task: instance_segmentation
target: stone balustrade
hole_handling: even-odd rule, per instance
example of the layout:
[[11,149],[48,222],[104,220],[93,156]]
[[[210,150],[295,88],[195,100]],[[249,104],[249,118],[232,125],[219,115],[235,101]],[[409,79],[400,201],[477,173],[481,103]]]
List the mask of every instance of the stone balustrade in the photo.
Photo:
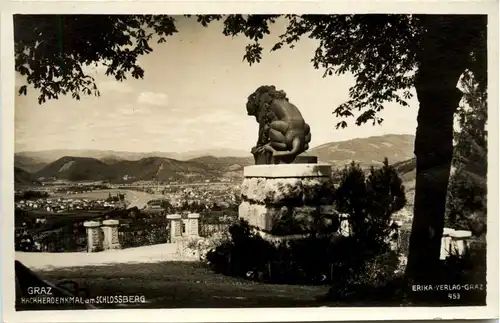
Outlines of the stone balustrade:
[[88,221],[84,222],[84,224],[85,229],[86,227],[87,237],[87,252],[94,252],[101,251],[102,249],[102,231],[100,227],[100,225],[101,225],[99,221]]
[[103,244],[104,250],[113,249],[121,249],[118,233],[119,221],[117,220],[105,220],[102,224],[102,228],[104,235],[104,239]]
[[[455,255],[461,256],[465,253],[467,249],[469,244],[469,240],[472,236],[472,232],[464,230],[456,230],[449,228],[444,228],[442,237],[441,242],[440,259],[444,260],[450,256]],[[402,222],[398,221],[393,222],[398,226],[397,230],[401,230]],[[406,244],[409,244],[409,241],[405,241]],[[399,247],[395,247],[396,250]],[[408,237],[409,240],[409,234]]]
[[441,242],[441,248],[440,259],[443,260],[449,256],[456,255],[463,255],[468,247],[468,241],[472,235],[472,231],[460,230],[456,230],[448,228],[444,228],[443,232],[443,236]]
[[179,214],[171,214],[167,215],[167,219],[170,221],[170,238],[171,242],[175,242],[182,238],[182,216]]
[[84,222],[84,226],[87,231],[87,252],[96,252],[104,250],[117,249],[121,249],[118,233],[119,221],[117,220],[106,220],[102,222],[96,221],[88,221]]
[[196,213],[191,213],[189,214],[188,215],[188,226],[187,231],[189,236],[192,237],[198,237],[199,235],[199,222],[200,214]]
[[[96,252],[105,250],[120,249],[122,247],[119,240],[119,220],[108,219],[101,222],[99,221],[87,221],[83,224],[86,229],[87,235],[87,252]],[[170,229],[170,242],[175,243],[184,238],[188,238],[199,237],[199,222],[200,214],[196,213],[187,214],[186,231],[184,235],[182,230],[183,220],[181,214],[170,214],[165,217],[170,221],[169,231]]]

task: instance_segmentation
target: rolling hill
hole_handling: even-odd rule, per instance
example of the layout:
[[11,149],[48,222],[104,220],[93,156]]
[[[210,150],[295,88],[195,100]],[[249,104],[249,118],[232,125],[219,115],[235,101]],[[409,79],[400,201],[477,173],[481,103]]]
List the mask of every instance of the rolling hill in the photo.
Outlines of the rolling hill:
[[38,182],[33,174],[30,173],[20,168],[16,167],[14,167],[14,182],[15,184],[26,185],[31,185]]
[[73,181],[96,180],[108,180],[112,182],[143,181],[149,181],[157,179],[162,181],[184,179],[188,178],[205,179],[220,176],[222,171],[218,169],[212,169],[206,165],[192,161],[180,161],[168,158],[154,157],[149,157],[136,161],[118,161],[111,164],[107,164],[95,158],[90,158],[66,156],[61,158],[50,164],[34,174],[35,178],[42,180],[57,179],[61,179]]
[[[102,161],[107,164],[115,164],[120,161],[138,161],[145,158],[155,157],[173,159],[180,161],[194,161],[217,167],[223,165],[234,164],[244,166],[253,164],[253,158],[249,151],[230,149],[208,149],[180,153],[166,152],[129,152],[105,150],[60,150],[21,152],[15,154],[15,166],[30,172],[37,172],[46,165],[66,156],[94,158]],[[381,165],[384,157],[388,157],[390,163],[395,163],[409,159],[413,157],[414,135],[385,135],[365,138],[359,138],[343,141],[326,143],[308,150],[305,155],[318,156],[319,161],[329,163],[338,167],[349,163],[353,160],[365,167]]]
[[14,157],[14,165],[18,168],[30,173],[34,173],[40,170],[45,167],[48,163],[41,159],[34,157],[30,157],[16,154]]
[[35,173],[35,177],[40,180],[52,178],[59,179],[63,179],[73,181],[96,180],[107,180],[112,179],[113,175],[110,171],[109,166],[101,161],[94,158],[66,156],[59,159],[49,164],[39,171]]
[[393,166],[400,176],[403,182],[408,182],[416,179],[416,157],[414,157],[407,160],[399,162],[393,164]]
[[[196,157],[184,160],[168,157],[169,153],[133,153],[110,151],[71,151],[27,152],[15,154],[15,167],[34,174],[34,178],[40,177],[78,181],[79,180],[109,180],[113,181],[148,180],[158,179],[163,181],[178,179],[214,179],[222,177],[241,177],[243,167],[253,164],[253,157],[248,153],[241,151],[220,149],[207,151],[207,155],[195,156],[203,151],[178,154],[182,158],[186,158],[191,154]],[[306,154],[317,156],[320,162],[331,163],[335,168],[340,168],[354,160],[364,168],[381,165],[384,157],[388,158],[390,163],[402,169],[406,167],[414,170],[414,157],[413,153],[414,135],[385,135],[366,138],[360,138],[344,141],[327,143],[310,149]],[[75,152],[77,155],[66,155],[49,162],[50,158],[64,152]],[[405,173],[409,180],[415,176],[411,171]],[[224,156],[232,152],[238,156]]]
[[241,169],[246,166],[253,165],[254,161],[253,157],[224,157],[206,156],[202,156],[204,157],[199,157],[191,159],[188,161],[200,163],[207,166],[212,169],[218,169],[224,171],[235,171]]
[[391,164],[407,160],[413,157],[414,135],[384,135],[365,138],[360,138],[344,141],[327,143],[313,148],[307,151],[307,155],[318,156],[319,161],[332,164],[337,167],[341,167],[353,161],[359,163],[362,167],[381,166],[386,156]]
[[149,157],[136,161],[121,161],[110,166],[116,180],[121,178],[128,177],[136,181],[143,181],[158,180],[163,181],[184,179],[188,178],[195,179],[202,179],[211,178],[220,175],[220,171],[216,169],[211,169],[206,165],[191,161],[181,161],[169,158]]
[[152,152],[133,152],[106,150],[74,150],[68,149],[66,150],[27,151],[15,153],[17,166],[22,168],[22,164],[44,163],[45,165],[67,156],[78,157],[86,157],[98,159],[107,163],[125,160],[136,161],[150,157],[157,157],[174,159],[183,161],[205,156],[224,157],[232,156],[233,157],[251,157],[250,151],[230,149],[212,149],[191,151],[179,153],[175,152],[162,152],[158,151]]

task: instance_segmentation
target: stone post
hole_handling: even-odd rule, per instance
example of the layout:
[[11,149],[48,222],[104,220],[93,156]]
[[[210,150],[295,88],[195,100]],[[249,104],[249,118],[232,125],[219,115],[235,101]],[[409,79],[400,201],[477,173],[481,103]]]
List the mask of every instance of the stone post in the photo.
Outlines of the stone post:
[[343,214],[339,215],[340,226],[339,229],[339,233],[344,236],[350,236],[351,234],[351,229],[349,221],[349,218],[347,214]]
[[242,202],[239,207],[239,217],[245,220],[258,230],[274,236],[300,235],[308,232],[315,222],[316,218],[322,216],[322,206],[331,205],[331,194],[333,187],[331,176],[331,165],[325,164],[301,163],[296,164],[253,165],[244,168],[244,180],[241,188]]
[[181,229],[182,221],[182,216],[179,214],[171,214],[167,215],[167,218],[170,222],[170,232],[171,242],[175,242],[180,239],[182,238],[182,227]]
[[442,237],[441,242],[440,260],[444,260],[450,255],[451,249],[451,236],[455,231],[454,229],[448,228],[444,228]]
[[87,252],[94,252],[102,250],[101,230],[100,226],[100,222],[96,221],[88,221],[84,222],[84,224],[85,229],[86,227],[87,235]]
[[104,250],[113,249],[121,249],[118,233],[119,224],[119,220],[110,220],[112,219],[103,221],[102,225],[102,229],[104,233],[104,237],[103,246]]
[[401,228],[403,224],[403,222],[401,221],[393,221],[393,225],[394,224],[396,228],[394,230],[396,231],[394,232],[398,237],[397,241],[392,239],[392,233],[389,237],[389,243],[393,251],[398,251],[399,245],[399,239]]
[[199,235],[199,220],[200,214],[196,213],[191,213],[189,214],[188,215],[188,235],[191,237],[198,237]]
[[452,254],[461,256],[462,255],[463,255],[466,250],[468,246],[468,239],[472,236],[472,232],[471,231],[461,230],[454,230],[456,231],[452,232],[451,237],[450,250]]

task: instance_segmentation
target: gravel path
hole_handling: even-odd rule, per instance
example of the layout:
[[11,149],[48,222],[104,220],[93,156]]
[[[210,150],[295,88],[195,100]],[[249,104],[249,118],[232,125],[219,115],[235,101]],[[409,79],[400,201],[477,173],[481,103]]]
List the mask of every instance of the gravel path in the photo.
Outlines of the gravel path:
[[52,253],[28,252],[16,252],[15,258],[29,268],[37,270],[42,269],[46,270],[58,268],[103,265],[118,264],[122,263],[126,264],[139,263],[153,263],[169,261],[197,261],[195,257],[180,256],[177,252],[178,244],[168,243],[163,244],[118,250],[110,250],[92,253],[80,252]]

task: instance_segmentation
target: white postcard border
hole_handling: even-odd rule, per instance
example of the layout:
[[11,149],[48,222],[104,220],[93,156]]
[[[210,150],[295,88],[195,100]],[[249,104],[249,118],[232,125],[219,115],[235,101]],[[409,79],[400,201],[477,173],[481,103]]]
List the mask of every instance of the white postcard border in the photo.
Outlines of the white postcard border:
[[[434,319],[482,319],[498,317],[498,243],[499,231],[498,212],[499,208],[498,133],[498,84],[498,2],[493,0],[477,1],[427,1],[303,1],[299,2],[285,1],[179,1],[175,2],[153,1],[2,1],[1,32],[1,140],[2,169],[0,178],[2,183],[0,202],[2,230],[2,297],[3,319],[7,322],[67,322],[211,322],[296,321],[379,320]],[[411,307],[389,308],[376,307],[368,308],[355,307],[337,308],[266,308],[244,309],[140,309],[69,311],[36,311],[14,312],[15,291],[14,261],[14,219],[13,215],[14,187],[13,169],[14,143],[14,108],[15,104],[14,81],[13,32],[12,13],[80,13],[134,13],[141,14],[166,13],[170,14],[195,13],[387,13],[486,13],[490,14],[488,37],[489,126],[488,169],[488,200],[487,307]]]

